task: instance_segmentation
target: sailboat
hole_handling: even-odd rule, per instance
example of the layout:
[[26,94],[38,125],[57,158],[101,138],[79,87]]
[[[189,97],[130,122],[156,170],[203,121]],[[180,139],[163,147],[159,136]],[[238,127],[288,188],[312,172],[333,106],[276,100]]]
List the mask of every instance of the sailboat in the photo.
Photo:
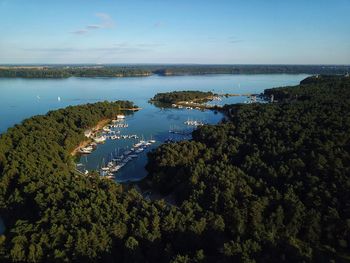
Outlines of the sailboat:
[[58,95],[57,99],[60,103],[61,99]]
[[156,140],[154,140],[152,134],[151,137],[149,141],[151,144],[152,142],[152,144],[156,142]]

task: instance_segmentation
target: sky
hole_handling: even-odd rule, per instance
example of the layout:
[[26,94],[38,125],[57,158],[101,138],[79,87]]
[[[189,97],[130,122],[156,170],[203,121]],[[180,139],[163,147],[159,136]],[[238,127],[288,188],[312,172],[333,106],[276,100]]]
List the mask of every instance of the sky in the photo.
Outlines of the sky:
[[172,0],[0,0],[0,64],[81,63],[161,63],[234,64],[350,64],[350,0]]

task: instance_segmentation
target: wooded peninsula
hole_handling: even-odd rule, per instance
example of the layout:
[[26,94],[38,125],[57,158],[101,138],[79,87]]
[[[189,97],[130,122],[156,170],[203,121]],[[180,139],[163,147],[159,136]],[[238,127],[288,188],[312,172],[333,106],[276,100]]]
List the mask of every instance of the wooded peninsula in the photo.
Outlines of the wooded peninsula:
[[145,189],[174,197],[176,203],[172,206],[163,200],[149,201],[135,190],[101,178],[97,175],[85,176],[75,172],[71,152],[84,138],[84,129],[94,126],[100,119],[112,117],[124,108],[134,108],[133,104],[127,101],[105,102],[75,106],[53,111],[44,116],[35,116],[10,129],[0,137],[0,214],[7,229],[0,237],[0,262],[97,262],[296,262],[350,262],[350,78],[346,76],[316,76],[305,79],[297,86],[265,90],[264,96],[274,95],[275,103],[227,105],[222,109],[228,119],[217,125],[205,125],[194,131],[192,140],[165,144],[150,153],[147,167],[149,174],[140,185]]

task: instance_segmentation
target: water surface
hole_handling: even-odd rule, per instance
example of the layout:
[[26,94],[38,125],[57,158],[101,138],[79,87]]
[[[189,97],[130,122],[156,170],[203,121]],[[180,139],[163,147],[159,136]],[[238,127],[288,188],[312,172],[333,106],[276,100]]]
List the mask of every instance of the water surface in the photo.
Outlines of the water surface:
[[[8,128],[20,122],[24,119],[39,114],[45,114],[47,111],[68,106],[105,100],[131,100],[143,109],[126,119],[130,127],[121,131],[125,134],[136,134],[146,139],[153,138],[157,140],[156,146],[170,138],[177,139],[182,138],[168,133],[170,128],[184,129],[188,128],[182,123],[188,119],[195,119],[210,123],[216,123],[221,120],[222,115],[209,111],[166,109],[158,108],[147,101],[157,93],[178,90],[191,90],[212,91],[216,93],[236,93],[234,94],[260,93],[267,88],[291,85],[295,85],[308,76],[303,74],[293,75],[281,74],[263,75],[219,75],[197,76],[183,76],[163,77],[159,76],[120,78],[80,78],[58,79],[0,79],[0,134]],[[97,150],[90,155],[82,158],[81,162],[85,164],[87,169],[96,169],[102,162],[106,162],[112,152],[125,150],[135,142],[130,140],[128,141],[109,141],[103,145],[99,146]],[[135,161],[131,162],[120,171],[117,176],[118,181],[138,180],[146,175],[144,167],[146,163],[146,151]],[[247,97],[230,97],[220,103],[239,103],[245,101]]]

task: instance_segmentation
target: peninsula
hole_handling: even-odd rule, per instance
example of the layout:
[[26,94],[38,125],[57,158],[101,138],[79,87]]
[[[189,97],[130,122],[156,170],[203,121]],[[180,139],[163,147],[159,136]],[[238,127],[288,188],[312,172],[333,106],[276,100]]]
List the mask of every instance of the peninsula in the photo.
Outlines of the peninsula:
[[151,201],[142,197],[135,189],[121,185],[110,180],[102,180],[98,174],[90,173],[86,176],[76,172],[71,151],[85,139],[84,131],[97,125],[99,121],[112,118],[123,109],[134,108],[133,103],[127,101],[105,102],[68,107],[50,112],[46,115],[33,117],[10,129],[0,137],[0,215],[6,229],[0,236],[0,259],[5,262],[99,261],[142,262],[213,262],[251,261],[280,262],[287,258],[295,262],[345,262],[349,260],[349,182],[350,78],[345,76],[329,77],[309,77],[296,87],[284,87],[265,91],[266,96],[273,94],[279,100],[275,103],[228,105],[221,109],[228,116],[226,121],[217,125],[206,125],[194,131],[192,140],[163,144],[150,153],[147,167],[149,174],[141,185],[150,192],[158,192],[165,196],[172,195],[175,206],[160,200]]

